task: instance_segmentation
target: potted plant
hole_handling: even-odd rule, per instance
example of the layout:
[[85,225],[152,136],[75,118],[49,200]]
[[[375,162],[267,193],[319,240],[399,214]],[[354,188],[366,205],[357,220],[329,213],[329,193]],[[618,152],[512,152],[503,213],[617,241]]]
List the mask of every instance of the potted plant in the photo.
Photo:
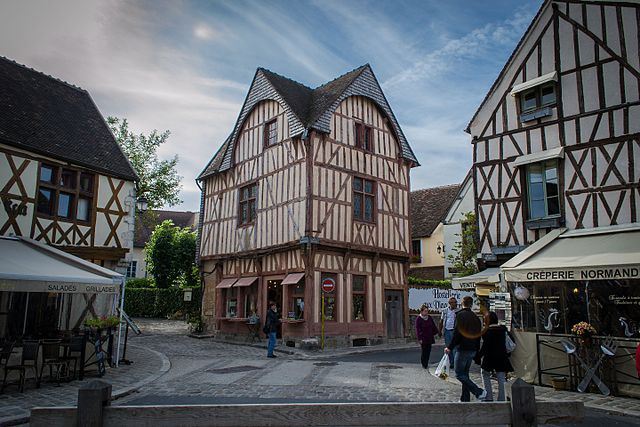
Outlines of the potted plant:
[[573,325],[571,329],[571,333],[577,336],[581,344],[587,346],[591,345],[592,341],[591,339],[597,332],[593,326],[586,322],[583,321]]

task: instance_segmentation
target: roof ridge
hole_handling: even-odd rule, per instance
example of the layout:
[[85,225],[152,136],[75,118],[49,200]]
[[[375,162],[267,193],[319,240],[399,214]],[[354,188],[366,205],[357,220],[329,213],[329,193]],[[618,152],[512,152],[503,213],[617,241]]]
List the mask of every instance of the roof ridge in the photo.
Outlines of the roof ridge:
[[411,193],[413,193],[421,191],[426,191],[436,189],[446,188],[451,187],[459,186],[463,183],[455,183],[453,184],[447,184],[439,186],[432,187],[414,190],[411,191]]
[[290,81],[306,88],[310,90],[314,89],[304,84],[285,76],[275,72],[263,67],[258,67],[258,71],[268,72],[269,73],[279,77]]
[[27,66],[7,57],[0,55],[0,58],[12,63],[23,68],[41,75],[49,78],[65,85],[73,89],[83,92],[88,93],[86,89],[72,84],[59,78]]
[[365,63],[367,64],[362,65],[342,74],[342,75],[339,76],[313,89],[314,91],[319,89],[330,84],[331,83],[336,81],[340,79],[349,74],[359,70],[361,73],[366,67],[370,67],[370,63]]

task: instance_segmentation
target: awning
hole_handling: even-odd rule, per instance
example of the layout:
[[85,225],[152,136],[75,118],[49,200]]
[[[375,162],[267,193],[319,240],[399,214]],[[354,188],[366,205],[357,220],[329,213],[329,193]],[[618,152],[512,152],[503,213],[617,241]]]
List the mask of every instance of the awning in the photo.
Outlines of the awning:
[[232,286],[237,287],[244,287],[252,285],[258,278],[259,277],[244,277],[246,278],[241,278]]
[[123,278],[121,274],[94,264],[34,240],[22,237],[0,236],[0,291],[23,292],[89,293],[100,294],[117,294]]
[[510,92],[511,95],[514,96],[519,93],[526,90],[543,84],[552,81],[557,81],[557,72],[556,71],[549,73],[514,86]]
[[506,281],[515,282],[605,280],[626,279],[640,279],[640,224],[633,223],[624,225],[567,231],[563,229],[556,230],[535,243],[501,266]]
[[517,157],[512,164],[513,167],[521,166],[527,164],[536,163],[551,159],[564,157],[564,147],[556,147],[556,148]]
[[217,289],[228,288],[232,287],[234,284],[238,279],[234,278],[227,278],[229,279],[224,279],[216,285],[216,287]]
[[302,273],[291,273],[287,275],[284,279],[281,284],[283,285],[296,284],[304,277],[305,273],[304,272]]
[[500,270],[499,266],[494,268],[488,268],[480,272],[464,277],[456,277],[452,279],[452,288],[460,290],[471,290],[475,289],[476,285],[483,284],[487,285],[492,284],[496,284],[500,282]]

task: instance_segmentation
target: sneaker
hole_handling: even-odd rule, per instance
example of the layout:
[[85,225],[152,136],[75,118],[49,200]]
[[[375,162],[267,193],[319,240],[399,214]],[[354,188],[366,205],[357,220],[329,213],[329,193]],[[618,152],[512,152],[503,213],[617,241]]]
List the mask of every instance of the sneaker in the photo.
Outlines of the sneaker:
[[274,355],[267,355],[268,358],[275,358],[278,356]]
[[482,401],[486,398],[487,394],[487,390],[482,390],[482,391],[477,397],[478,400]]

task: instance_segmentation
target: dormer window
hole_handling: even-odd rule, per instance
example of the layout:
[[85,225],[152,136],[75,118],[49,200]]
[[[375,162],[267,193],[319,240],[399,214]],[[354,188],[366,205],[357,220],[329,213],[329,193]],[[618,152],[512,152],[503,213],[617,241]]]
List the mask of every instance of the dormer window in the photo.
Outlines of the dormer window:
[[520,121],[525,122],[552,115],[552,108],[557,102],[556,95],[557,75],[556,71],[513,86],[510,94],[515,97],[519,107],[520,115]]

